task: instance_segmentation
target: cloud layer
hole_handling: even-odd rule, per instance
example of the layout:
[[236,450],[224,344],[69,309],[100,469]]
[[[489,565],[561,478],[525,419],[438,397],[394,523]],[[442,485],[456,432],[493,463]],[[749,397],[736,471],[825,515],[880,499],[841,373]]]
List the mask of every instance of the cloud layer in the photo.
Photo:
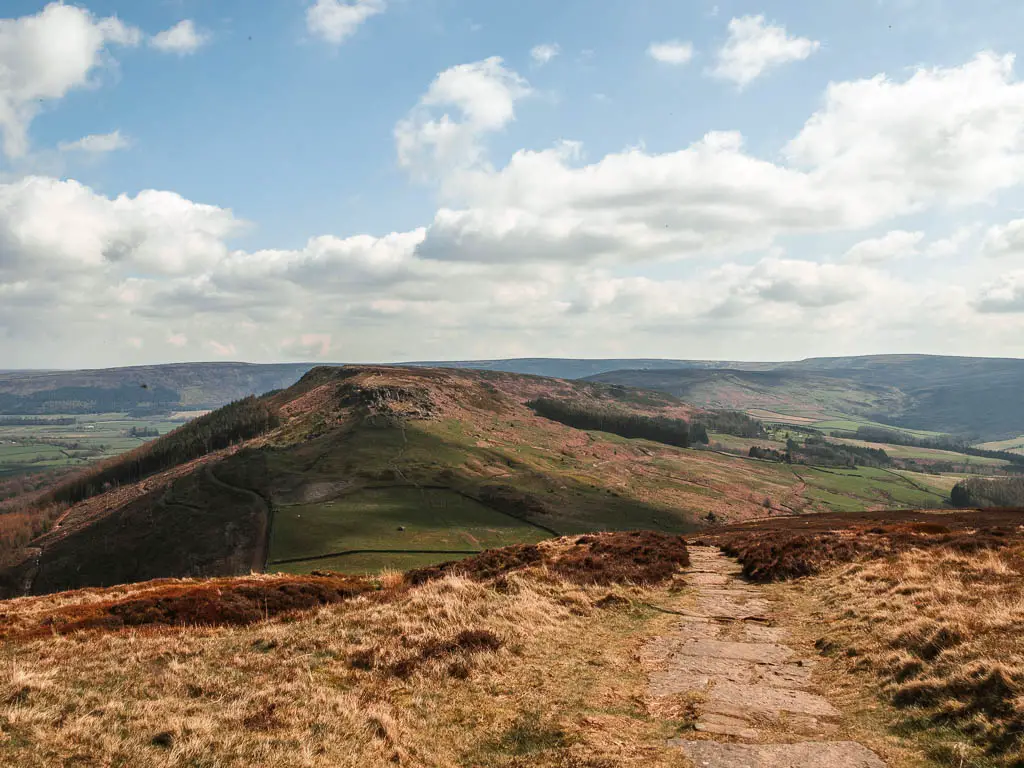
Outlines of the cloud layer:
[[[73,349],[61,364],[84,365],[105,355],[127,360],[217,357],[353,360],[528,355],[706,356],[759,357],[769,338],[775,356],[797,356],[807,351],[869,352],[872,340],[896,338],[913,350],[935,343],[970,346],[983,328],[1000,348],[1023,349],[1019,321],[1024,309],[1024,224],[1018,219],[974,225],[960,221],[1024,181],[1024,87],[1014,74],[1014,57],[984,51],[961,64],[833,82],[807,119],[772,151],[754,152],[738,130],[709,130],[655,151],[636,146],[589,157],[586,147],[570,139],[494,157],[488,147],[515,124],[524,100],[539,96],[527,79],[499,56],[456,65],[424,79],[422,95],[394,125],[395,162],[439,200],[420,227],[377,235],[323,234],[290,249],[239,249],[235,242],[253,227],[226,206],[193,201],[170,191],[145,190],[133,195],[106,194],[74,180],[37,175],[0,182],[0,337],[11,359],[36,361]],[[28,130],[41,104],[95,84],[110,49],[147,40],[138,28],[54,3],[35,16],[0,23],[0,134],[8,158],[29,150]],[[775,67],[812,56],[820,46],[756,15],[732,20],[713,74],[743,88]],[[341,44],[386,7],[383,0],[320,0],[307,6],[307,29],[330,44]],[[210,39],[187,20],[150,39],[151,46],[182,55],[192,52]],[[121,131],[68,138],[57,148],[66,155],[110,153],[129,144]],[[671,41],[652,44],[647,55],[665,65],[685,65],[695,55],[691,43]],[[559,53],[551,43],[530,51],[535,73]],[[950,218],[950,231],[938,238],[914,217]]]

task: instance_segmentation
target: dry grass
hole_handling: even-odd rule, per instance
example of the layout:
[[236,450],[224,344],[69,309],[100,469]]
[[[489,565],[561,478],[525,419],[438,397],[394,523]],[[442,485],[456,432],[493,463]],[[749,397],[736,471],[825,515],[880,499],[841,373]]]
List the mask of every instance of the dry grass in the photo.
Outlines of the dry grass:
[[653,766],[678,764],[678,756],[660,745],[679,725],[649,717],[643,705],[644,675],[635,660],[637,650],[668,618],[635,606],[662,597],[679,566],[687,562],[686,547],[676,536],[604,534],[545,542],[525,562],[516,548],[486,553],[462,573],[438,571],[415,586],[403,575],[387,571],[375,580],[327,574],[297,577],[267,576],[199,581],[171,580],[4,602],[5,643],[0,649],[0,765],[319,766],[429,765],[434,766],[611,766],[640,760]]
[[6,645],[0,652],[0,761],[3,765],[318,766],[427,765],[436,766],[610,766],[642,761],[653,766],[679,764],[675,755],[657,744],[672,733],[670,725],[649,719],[641,703],[645,680],[632,654],[665,617],[629,609],[633,601],[607,597],[653,599],[650,589],[569,584],[542,568],[507,574],[499,591],[493,584],[450,575],[398,593],[392,602],[375,601],[365,596],[306,615],[244,627],[77,633]]
[[944,766],[1024,766],[1024,546],[1018,541],[998,551],[983,550],[969,553],[938,547],[911,549],[891,556],[845,565],[791,588],[816,601],[827,633],[818,638],[818,649],[844,670],[866,674],[899,712],[894,730],[921,740],[929,758]]

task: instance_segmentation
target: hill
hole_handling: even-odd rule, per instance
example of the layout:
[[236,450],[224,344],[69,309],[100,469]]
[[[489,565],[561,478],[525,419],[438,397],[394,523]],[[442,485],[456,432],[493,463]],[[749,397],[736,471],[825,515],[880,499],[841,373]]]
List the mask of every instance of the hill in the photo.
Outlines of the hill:
[[[483,371],[354,366],[313,369],[291,388],[224,408],[62,484],[36,507],[0,516],[0,562],[8,565],[0,579],[7,594],[39,593],[165,577],[230,575],[262,569],[306,572],[324,568],[354,572],[419,566],[497,546],[595,530],[646,529],[676,533],[696,530],[711,523],[796,511],[933,506],[943,502],[942,494],[899,474],[867,469],[827,471],[724,455],[684,446],[687,422],[699,421],[703,414],[669,395],[608,385]],[[528,404],[543,398],[565,401],[600,414],[620,414],[601,423],[643,427],[647,419],[675,445],[574,428],[537,414]]]

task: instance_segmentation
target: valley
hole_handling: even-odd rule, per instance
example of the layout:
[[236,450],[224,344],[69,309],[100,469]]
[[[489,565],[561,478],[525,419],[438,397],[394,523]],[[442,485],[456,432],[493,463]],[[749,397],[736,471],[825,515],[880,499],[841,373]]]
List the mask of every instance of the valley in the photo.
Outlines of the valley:
[[[4,589],[42,592],[174,576],[221,576],[266,569],[298,573],[329,570],[366,573],[438,562],[501,546],[590,531],[638,529],[682,533],[757,517],[817,512],[934,507],[948,503],[949,486],[943,477],[894,466],[794,463],[751,458],[750,445],[786,450],[789,431],[777,424],[755,440],[711,433],[709,445],[678,446],[569,427],[538,415],[528,404],[541,396],[644,418],[701,420],[701,411],[671,395],[594,383],[473,370],[351,366],[313,369],[291,387],[252,401],[273,412],[274,426],[260,434],[217,442],[214,450],[204,449],[198,435],[197,453],[182,454],[181,463],[155,464],[141,483],[103,490],[104,482],[118,484],[119,467],[153,452],[149,445],[104,464],[107,479],[66,511],[41,513],[60,525],[4,552]],[[996,472],[1000,462],[980,460],[954,469]],[[907,457],[926,464],[923,449],[897,447]],[[194,431],[211,418],[227,419],[218,412],[181,428]]]

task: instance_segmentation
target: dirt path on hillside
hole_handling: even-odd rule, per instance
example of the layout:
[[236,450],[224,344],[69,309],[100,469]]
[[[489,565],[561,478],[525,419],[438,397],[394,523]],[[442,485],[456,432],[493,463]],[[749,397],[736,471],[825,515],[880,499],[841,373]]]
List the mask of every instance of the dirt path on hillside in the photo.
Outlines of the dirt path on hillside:
[[670,740],[699,768],[886,768],[880,758],[858,742],[831,739],[839,731],[842,714],[827,700],[810,689],[814,659],[802,658],[786,644],[787,630],[779,625],[761,588],[742,579],[740,566],[713,547],[690,547],[692,564],[686,579],[693,591],[678,610],[682,618],[669,633],[657,638],[644,647],[641,657],[649,673],[648,703],[653,715],[687,711],[696,725],[693,737]]
[[270,533],[272,522],[272,510],[266,499],[251,489],[230,484],[224,481],[215,474],[213,464],[206,464],[205,473],[208,480],[215,485],[234,494],[246,496],[256,502],[259,510],[258,522],[259,526],[255,539],[256,545],[254,549],[251,565],[252,571],[263,573],[266,569],[269,554],[270,540]]

